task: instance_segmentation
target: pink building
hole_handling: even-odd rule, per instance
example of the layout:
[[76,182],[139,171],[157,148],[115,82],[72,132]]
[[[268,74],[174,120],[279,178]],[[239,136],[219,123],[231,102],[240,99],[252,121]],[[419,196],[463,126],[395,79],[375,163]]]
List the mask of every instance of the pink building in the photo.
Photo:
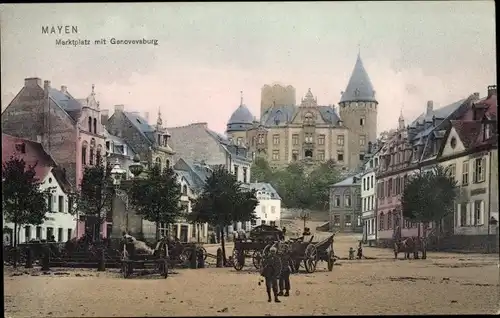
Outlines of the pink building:
[[399,227],[402,237],[417,236],[422,233],[422,225],[403,220],[400,201],[408,176],[422,168],[429,167],[437,162],[437,156],[450,121],[463,115],[471,106],[473,102],[479,99],[478,94],[474,94],[467,98],[438,109],[434,109],[432,100],[428,102],[426,112],[420,116],[408,126],[405,126],[404,118],[400,115],[398,129],[391,134],[381,150],[379,168],[376,173],[377,185],[377,238],[378,244],[385,245],[390,244],[395,230]]
[[[97,155],[105,149],[104,129],[101,123],[100,108],[96,100],[93,84],[91,92],[88,97],[81,99],[74,98],[69,92],[66,86],[62,85],[59,90],[51,87],[51,82],[46,80],[43,84],[41,78],[26,78],[24,85],[2,114],[2,131],[7,134],[40,142],[43,146],[46,152],[50,154],[61,168],[65,171],[69,181],[75,190],[80,183],[85,165],[95,165]],[[79,238],[85,231],[85,218],[81,217],[76,228],[75,235]],[[107,237],[107,222],[103,222],[100,233]]]

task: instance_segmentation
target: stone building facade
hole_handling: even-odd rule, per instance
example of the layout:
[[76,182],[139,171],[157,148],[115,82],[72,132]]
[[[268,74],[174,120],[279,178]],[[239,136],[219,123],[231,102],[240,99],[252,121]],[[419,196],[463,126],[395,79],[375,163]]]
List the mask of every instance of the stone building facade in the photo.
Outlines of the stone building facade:
[[[18,137],[40,142],[45,149],[65,172],[74,190],[79,186],[85,166],[95,164],[97,156],[104,153],[105,141],[104,130],[101,123],[100,108],[93,86],[91,92],[87,98],[77,99],[70,94],[68,88],[63,85],[59,90],[52,87],[50,81],[44,80],[43,87],[41,78],[26,78],[23,87],[3,112],[1,117],[2,127],[2,132]],[[77,227],[77,235],[83,235],[85,228],[85,223],[82,218]],[[107,223],[103,222],[101,231],[102,235],[106,236]]]
[[330,187],[330,202],[329,206],[330,214],[330,232],[362,232],[361,211],[361,174],[357,174],[347,178],[342,181],[335,184]]
[[116,105],[113,114],[106,122],[106,129],[108,133],[121,139],[132,148],[135,153],[139,155],[141,161],[147,168],[153,164],[157,164],[161,167],[168,167],[172,165],[175,152],[171,147],[170,134],[167,129],[163,127],[160,110],[158,114],[157,122],[155,126],[150,125],[147,119],[142,116],[137,112],[133,112],[125,111],[124,105]]
[[320,163],[332,159],[346,170],[354,170],[360,167],[369,141],[376,141],[377,110],[378,104],[375,98],[375,92],[359,55],[353,72],[339,103],[340,112],[333,106],[319,106],[310,88],[298,106],[294,102],[295,89],[291,86],[284,87],[277,85],[271,86],[265,85],[262,90],[261,112],[260,121],[255,118],[241,99],[240,104],[229,119],[226,132],[236,143],[247,147],[253,158],[259,156],[265,157],[272,167],[283,167],[292,162],[299,161],[312,164]]

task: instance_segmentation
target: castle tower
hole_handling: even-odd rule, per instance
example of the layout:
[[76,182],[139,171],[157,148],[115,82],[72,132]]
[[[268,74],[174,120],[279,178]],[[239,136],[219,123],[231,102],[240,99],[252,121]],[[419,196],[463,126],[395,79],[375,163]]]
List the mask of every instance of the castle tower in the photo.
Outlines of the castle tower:
[[264,85],[261,90],[261,101],[260,116],[262,116],[266,111],[274,106],[279,107],[285,106],[296,105],[296,91],[294,87],[290,85],[286,86],[286,87],[279,84],[275,84],[273,85]]
[[232,138],[235,143],[241,145],[245,145],[247,141],[246,138],[246,134],[247,130],[253,126],[254,117],[246,105],[243,104],[243,92],[241,92],[240,103],[239,107],[235,110],[228,121],[227,126],[226,132],[228,137]]
[[357,168],[362,162],[367,151],[368,142],[375,143],[377,135],[377,113],[378,103],[375,97],[375,91],[364,67],[359,53],[358,52],[357,60],[347,86],[341,97],[339,104],[339,114],[345,125],[349,130],[348,141],[349,163],[350,168]]

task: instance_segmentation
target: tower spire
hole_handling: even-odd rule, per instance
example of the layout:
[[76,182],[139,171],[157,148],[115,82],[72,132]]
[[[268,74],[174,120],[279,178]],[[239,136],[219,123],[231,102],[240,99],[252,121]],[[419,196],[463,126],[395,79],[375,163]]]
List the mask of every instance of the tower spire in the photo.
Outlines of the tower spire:
[[244,105],[243,104],[243,91],[240,91],[240,106]]
[[358,42],[358,57],[360,57],[360,42]]
[[157,126],[158,128],[162,126],[161,112],[160,107],[158,107],[158,111]]

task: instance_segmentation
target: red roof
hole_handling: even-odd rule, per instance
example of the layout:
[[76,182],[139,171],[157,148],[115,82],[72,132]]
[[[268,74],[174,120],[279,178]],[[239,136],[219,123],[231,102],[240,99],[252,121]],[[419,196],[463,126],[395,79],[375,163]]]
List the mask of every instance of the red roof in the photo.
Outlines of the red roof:
[[496,132],[492,131],[489,139],[483,141],[483,121],[477,120],[474,121],[470,120],[467,121],[463,120],[452,120],[451,123],[453,127],[456,131],[465,148],[468,149],[476,147],[484,144],[495,143],[496,141]]
[[56,164],[49,154],[47,154],[40,143],[12,136],[2,133],[2,163],[9,161],[12,156],[23,159],[28,166],[33,166],[36,164],[35,170],[37,178],[41,181],[45,178]]

